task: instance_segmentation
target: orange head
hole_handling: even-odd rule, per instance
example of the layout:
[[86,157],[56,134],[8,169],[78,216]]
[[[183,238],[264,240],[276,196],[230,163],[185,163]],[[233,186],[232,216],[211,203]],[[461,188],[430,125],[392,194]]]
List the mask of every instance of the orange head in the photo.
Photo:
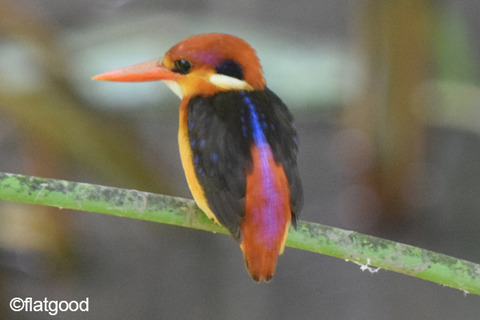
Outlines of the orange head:
[[94,80],[103,80],[133,82],[162,80],[180,97],[189,97],[198,95],[207,96],[212,95],[220,91],[237,90],[264,90],[265,84],[261,66],[254,50],[247,42],[233,35],[218,33],[208,33],[190,37],[180,42],[167,51],[163,59],[150,61],[115,70],[93,77]]

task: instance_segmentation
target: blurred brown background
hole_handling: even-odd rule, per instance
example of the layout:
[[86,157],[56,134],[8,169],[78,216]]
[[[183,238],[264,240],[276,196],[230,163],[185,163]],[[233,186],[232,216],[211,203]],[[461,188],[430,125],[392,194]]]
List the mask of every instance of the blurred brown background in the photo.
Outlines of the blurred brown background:
[[[305,205],[301,219],[369,233],[480,263],[480,98],[478,64],[480,41],[480,2],[473,0],[451,1],[404,0],[380,1],[249,1],[31,0],[0,0],[0,171],[80,181],[189,197],[177,150],[178,99],[160,83],[123,84],[90,81],[90,76],[119,67],[159,57],[171,46],[189,35],[206,32],[230,32],[247,40],[258,51],[269,87],[282,97],[295,115],[300,141],[299,164],[305,191]],[[0,319],[50,319],[47,313],[12,313],[7,305],[13,297],[32,297],[39,300],[90,300],[90,313],[66,313],[55,316],[60,319],[474,319],[480,314],[480,298],[392,272],[362,273],[357,265],[329,257],[287,248],[279,263],[272,283],[256,285],[244,269],[241,252],[235,242],[226,236],[122,218],[0,202]]]

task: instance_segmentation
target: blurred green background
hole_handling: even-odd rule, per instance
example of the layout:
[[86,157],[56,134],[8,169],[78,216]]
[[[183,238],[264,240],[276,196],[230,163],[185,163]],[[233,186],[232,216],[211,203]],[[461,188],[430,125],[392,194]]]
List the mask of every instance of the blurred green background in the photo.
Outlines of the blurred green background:
[[[305,191],[305,205],[301,219],[368,233],[474,261],[480,262],[480,101],[478,62],[480,43],[480,2],[473,0],[451,1],[404,0],[313,1],[123,0],[0,0],[0,171],[103,184],[186,197],[190,196],[180,164],[177,145],[178,99],[161,83],[103,83],[89,80],[93,75],[126,65],[161,57],[173,44],[195,33],[226,32],[242,37],[256,49],[263,66],[268,85],[290,107],[296,119],[300,142],[299,165]],[[288,248],[281,257],[272,283],[256,285],[245,272],[241,251],[231,238],[221,235],[96,214],[1,202],[0,207],[0,319],[50,319],[48,313],[12,313],[7,305],[13,297],[32,297],[39,300],[90,300],[90,313],[62,313],[55,317],[65,319],[476,319],[480,311],[480,298],[417,279],[384,271],[374,274],[362,273],[356,264]]]

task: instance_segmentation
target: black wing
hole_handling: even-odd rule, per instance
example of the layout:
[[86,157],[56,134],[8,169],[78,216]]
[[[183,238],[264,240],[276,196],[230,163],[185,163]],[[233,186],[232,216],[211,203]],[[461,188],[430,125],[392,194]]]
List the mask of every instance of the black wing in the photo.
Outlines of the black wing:
[[247,95],[259,114],[263,132],[272,150],[276,161],[282,163],[290,185],[292,220],[294,224],[303,202],[302,188],[297,170],[296,157],[297,150],[296,135],[291,114],[281,100],[269,89],[263,91],[234,91],[222,92],[208,98],[200,97],[195,97],[190,100],[188,107],[188,123],[189,137],[196,176],[205,193],[206,198],[212,211],[220,223],[226,227],[238,242],[240,238],[239,225],[243,219],[246,187],[246,174],[251,168],[250,146],[253,141],[251,130],[249,109],[243,98]]

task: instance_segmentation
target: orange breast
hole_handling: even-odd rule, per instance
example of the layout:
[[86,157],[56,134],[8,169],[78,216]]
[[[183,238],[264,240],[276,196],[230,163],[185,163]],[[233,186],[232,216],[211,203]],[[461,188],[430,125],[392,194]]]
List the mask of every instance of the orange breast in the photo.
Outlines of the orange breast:
[[206,199],[203,188],[201,186],[196,176],[192,158],[192,151],[190,147],[189,135],[188,134],[187,113],[188,99],[183,99],[180,106],[179,119],[179,127],[178,138],[181,160],[189,188],[195,201],[199,207],[210,219],[217,220],[214,214],[211,210]]

